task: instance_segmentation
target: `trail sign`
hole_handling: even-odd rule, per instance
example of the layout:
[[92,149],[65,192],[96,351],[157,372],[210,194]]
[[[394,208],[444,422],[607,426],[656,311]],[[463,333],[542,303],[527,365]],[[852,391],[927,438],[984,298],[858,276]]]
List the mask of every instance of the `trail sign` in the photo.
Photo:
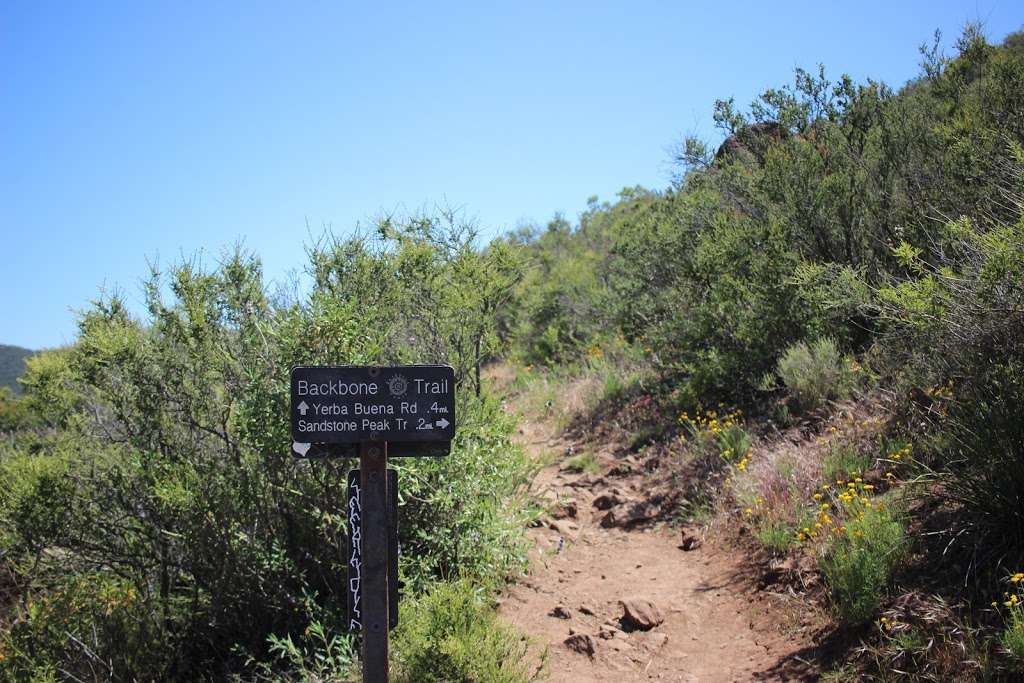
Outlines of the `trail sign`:
[[390,443],[444,443],[453,440],[455,429],[454,371],[450,366],[432,365],[412,365],[392,367],[341,366],[295,367],[291,373],[291,427],[297,453],[305,456],[305,444],[353,444],[371,441],[386,441]]
[[361,466],[348,477],[349,544],[347,553],[349,629],[362,631],[363,683],[388,683],[388,630],[397,624],[398,616],[398,479],[396,471],[386,469],[390,442],[399,445],[394,455],[447,455],[456,430],[454,369],[446,365],[414,365],[392,367],[338,366],[294,367],[290,377],[290,418],[293,441],[291,452],[300,457],[359,457]]
[[[359,444],[321,444],[292,442],[292,454],[297,457],[310,459],[331,458],[359,458]],[[389,452],[390,457],[438,457],[450,455],[451,445],[449,441],[443,442],[409,443],[402,444]]]

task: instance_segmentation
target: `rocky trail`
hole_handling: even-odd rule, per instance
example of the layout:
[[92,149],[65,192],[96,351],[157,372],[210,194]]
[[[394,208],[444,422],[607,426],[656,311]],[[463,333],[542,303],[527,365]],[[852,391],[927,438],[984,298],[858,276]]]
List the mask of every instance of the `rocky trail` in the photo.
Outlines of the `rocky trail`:
[[[816,680],[817,674],[800,655],[810,644],[810,635],[787,624],[785,597],[759,591],[749,577],[750,568],[742,551],[696,527],[681,529],[652,517],[644,502],[654,475],[632,466],[610,445],[575,443],[546,421],[526,420],[518,438],[530,454],[539,458],[557,457],[539,473],[532,485],[536,494],[550,501],[549,513],[531,533],[534,543],[531,571],[502,595],[500,615],[547,648],[550,680],[556,683],[595,681],[739,681]],[[601,470],[589,474],[567,470],[567,461],[584,447],[591,449]]]

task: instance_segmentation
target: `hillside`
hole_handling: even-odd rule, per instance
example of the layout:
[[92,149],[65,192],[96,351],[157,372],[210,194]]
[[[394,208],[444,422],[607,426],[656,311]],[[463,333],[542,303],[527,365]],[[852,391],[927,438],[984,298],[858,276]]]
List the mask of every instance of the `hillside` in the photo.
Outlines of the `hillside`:
[[20,347],[0,344],[0,386],[8,386],[16,393],[20,393],[20,387],[15,380],[23,374],[25,367],[25,359],[33,354],[31,350]]
[[[352,682],[359,673],[361,646],[378,671],[389,648],[395,683],[486,683],[684,681],[1024,681],[1024,255],[1024,34],[991,44],[977,27],[967,27],[950,56],[925,48],[920,77],[898,87],[802,69],[743,110],[730,98],[717,101],[712,114],[725,143],[686,138],[677,150],[673,183],[662,190],[631,186],[570,220],[561,215],[483,243],[477,226],[457,209],[386,215],[364,234],[325,237],[307,250],[309,287],[284,294],[266,276],[259,256],[239,245],[211,264],[189,259],[151,270],[139,318],[121,295],[105,293],[80,314],[74,344],[34,355],[19,398],[0,390],[0,680]],[[444,363],[454,375],[455,409],[415,429],[458,426],[446,457],[407,457],[420,435],[379,447],[389,428],[369,419],[360,483],[340,493],[356,461],[315,456],[316,430],[294,430],[289,416],[307,414],[289,377],[298,366],[390,366]],[[356,387],[346,382],[307,394],[360,396],[350,413],[411,422],[417,411],[404,373]],[[401,609],[388,649],[380,644],[395,576]],[[0,346],[10,383],[29,351]],[[348,407],[323,402],[314,413],[349,416]],[[378,476],[388,458],[398,478]]]

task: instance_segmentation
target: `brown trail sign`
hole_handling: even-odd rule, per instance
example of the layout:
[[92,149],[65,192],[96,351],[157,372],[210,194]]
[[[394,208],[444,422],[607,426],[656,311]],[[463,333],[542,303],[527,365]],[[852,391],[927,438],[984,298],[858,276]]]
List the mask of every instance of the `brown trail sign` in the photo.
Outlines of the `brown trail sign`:
[[293,455],[301,457],[360,457],[360,469],[350,473],[348,482],[349,502],[349,626],[360,629],[363,636],[363,683],[386,683],[388,679],[388,630],[397,624],[397,472],[386,469],[390,443],[396,444],[395,456],[447,455],[455,432],[454,370],[450,366],[430,365],[391,366],[342,366],[294,367],[291,373],[291,422]]

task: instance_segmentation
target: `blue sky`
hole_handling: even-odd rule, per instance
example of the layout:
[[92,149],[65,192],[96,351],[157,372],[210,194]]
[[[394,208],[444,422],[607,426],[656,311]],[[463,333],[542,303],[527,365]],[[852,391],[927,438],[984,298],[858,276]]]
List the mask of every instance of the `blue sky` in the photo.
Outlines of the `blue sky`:
[[765,88],[789,81],[793,68],[823,62],[832,75],[871,76],[897,86],[917,73],[918,48],[939,27],[949,47],[966,21],[981,20],[989,37],[998,40],[1024,23],[1024,13],[1010,1],[969,2],[753,3],[519,3],[414,4],[371,7],[372,3],[146,2],[3,2],[0,11],[0,342],[38,348],[73,342],[76,315],[102,288],[121,290],[138,309],[148,259],[165,263],[200,253],[208,264],[239,239],[262,257],[269,280],[282,281],[305,265],[304,245],[327,224],[340,235],[380,214],[445,204],[462,208],[489,235],[529,222],[545,222],[558,210],[574,218],[592,194],[608,200],[625,185],[666,186],[670,171],[667,149],[688,132],[716,141],[710,114],[715,98],[732,96],[746,104]]

